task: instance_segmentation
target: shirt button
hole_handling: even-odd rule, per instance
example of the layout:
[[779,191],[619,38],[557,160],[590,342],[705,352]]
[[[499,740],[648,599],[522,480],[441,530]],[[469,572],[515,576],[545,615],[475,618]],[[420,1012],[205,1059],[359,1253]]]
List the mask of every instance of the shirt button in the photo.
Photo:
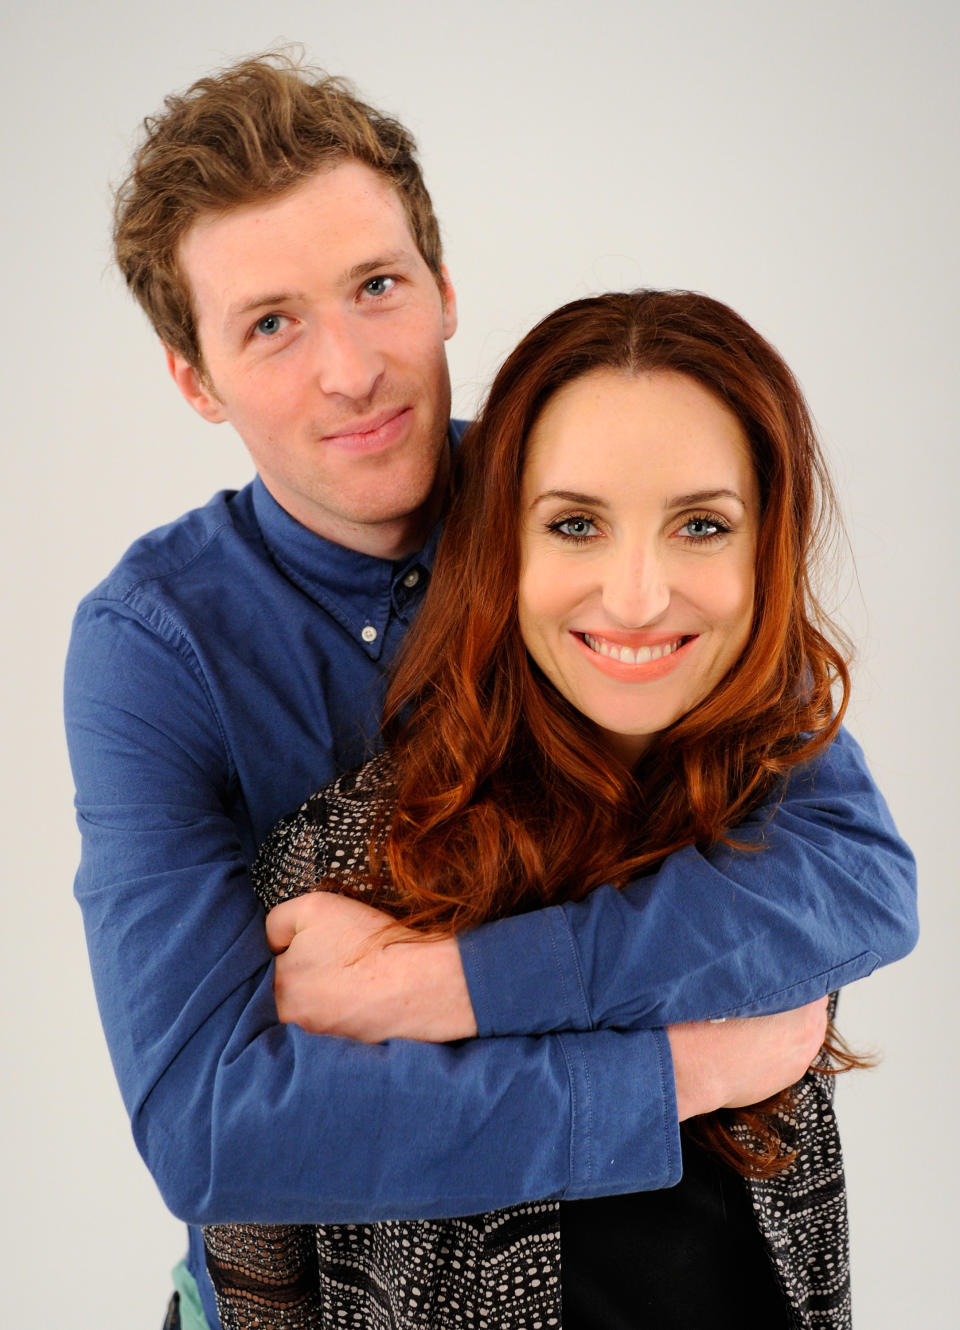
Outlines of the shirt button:
[[364,642],[369,643],[376,641],[378,634],[377,628],[371,625],[365,625],[361,631],[361,637]]
[[411,588],[417,585],[420,579],[420,574],[418,569],[414,568],[409,571],[402,579],[404,587]]

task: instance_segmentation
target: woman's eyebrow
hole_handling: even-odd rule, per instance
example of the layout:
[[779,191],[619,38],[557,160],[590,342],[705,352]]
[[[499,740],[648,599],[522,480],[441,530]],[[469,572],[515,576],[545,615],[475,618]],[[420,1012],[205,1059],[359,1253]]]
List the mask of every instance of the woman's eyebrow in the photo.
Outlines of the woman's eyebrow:
[[[711,488],[673,496],[664,502],[665,510],[693,506],[721,498],[732,498],[746,509],[746,503],[740,494],[730,488]],[[608,501],[598,496],[571,490],[549,490],[540,494],[533,501],[533,505],[546,500],[558,500],[600,507],[610,506]]]
[[675,496],[667,500],[664,505],[665,509],[672,509],[693,506],[721,498],[731,498],[737,501],[742,507],[746,508],[746,503],[739,493],[731,489],[725,488],[716,488],[697,491]]
[[548,490],[537,496],[533,501],[531,507],[545,500],[560,500],[567,502],[579,503],[596,507],[604,507],[609,506],[608,502],[598,496],[570,490]]

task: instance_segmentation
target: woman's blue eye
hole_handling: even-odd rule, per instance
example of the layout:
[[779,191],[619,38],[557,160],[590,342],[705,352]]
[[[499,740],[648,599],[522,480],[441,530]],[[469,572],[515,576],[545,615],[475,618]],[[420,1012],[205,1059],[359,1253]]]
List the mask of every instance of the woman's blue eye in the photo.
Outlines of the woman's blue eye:
[[281,316],[274,314],[270,314],[257,321],[256,328],[257,332],[266,336],[272,336],[281,329]]
[[564,519],[552,525],[552,529],[565,536],[575,539],[585,539],[595,533],[594,523],[588,518],[579,516]]
[[708,539],[717,535],[726,533],[728,529],[716,520],[703,516],[690,518],[681,529],[688,537],[697,540]]

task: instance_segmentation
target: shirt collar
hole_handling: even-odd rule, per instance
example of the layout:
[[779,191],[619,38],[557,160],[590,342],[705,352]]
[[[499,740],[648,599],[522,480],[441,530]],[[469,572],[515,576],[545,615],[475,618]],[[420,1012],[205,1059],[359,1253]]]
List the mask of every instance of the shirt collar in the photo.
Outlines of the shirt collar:
[[[433,562],[440,533],[440,522],[433,527],[422,549],[397,561],[378,558],[326,540],[298,522],[274,499],[258,475],[252,483],[253,507],[266,548],[277,567],[308,596],[330,613],[373,659],[379,659],[391,614],[396,613],[404,622],[423,594]],[[463,429],[461,422],[451,422],[449,433],[451,447],[456,447]]]

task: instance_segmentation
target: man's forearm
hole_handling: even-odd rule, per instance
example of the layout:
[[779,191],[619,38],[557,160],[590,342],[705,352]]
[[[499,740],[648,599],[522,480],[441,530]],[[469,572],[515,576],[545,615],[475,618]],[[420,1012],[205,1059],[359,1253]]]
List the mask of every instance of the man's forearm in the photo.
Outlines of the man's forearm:
[[393,1036],[428,1039],[582,1030],[666,1026],[732,1015],[758,1015],[798,1008],[908,952],[916,936],[915,874],[912,856],[898,836],[853,741],[846,735],[810,776],[799,773],[775,809],[760,811],[742,832],[765,837],[764,847],[751,852],[720,847],[707,856],[693,847],[672,856],[658,872],[621,891],[604,886],[576,904],[534,911],[483,926],[459,938],[459,957],[447,942],[388,948],[376,964],[338,972],[341,919],[349,904],[323,893],[279,908],[305,921],[299,956],[278,959],[278,1002],[282,1018],[367,1040]]
[[732,1015],[756,1015],[798,1007],[907,954],[917,936],[915,864],[869,774],[858,746],[845,731],[812,770],[795,772],[781,801],[756,813],[740,831],[761,841],[761,848],[744,852],[720,846],[705,854],[692,847],[670,857],[656,873],[620,891],[604,886],[578,902],[489,923],[460,938],[461,955],[480,1034],[539,1033],[551,1030],[660,1026]]
[[[172,1212],[189,1221],[354,1222],[473,1213],[546,1196],[574,1198],[672,1185],[680,1176],[679,1142],[669,1046],[662,1032],[571,1034],[538,1039],[472,1040],[456,1045],[398,1041],[375,1045],[306,1034],[294,1026],[268,1026],[268,991],[246,1006],[216,1061],[168,1068],[133,1115],[136,1140]],[[204,1042],[213,1047],[215,1031],[208,1031]]]
[[[280,1018],[311,1032],[344,1035],[367,1043],[398,1037],[435,1041],[470,1038],[477,1033],[454,939],[426,942],[362,902],[320,891],[285,902],[268,916],[267,931],[271,946],[278,951],[274,986]],[[760,1102],[800,1079],[819,1051],[826,1027],[826,998],[799,1010],[768,1017],[675,1025],[667,1030],[673,1066],[678,1121],[714,1110]],[[640,1086],[641,1099],[652,1087]],[[593,1036],[583,1035],[587,1048]]]

